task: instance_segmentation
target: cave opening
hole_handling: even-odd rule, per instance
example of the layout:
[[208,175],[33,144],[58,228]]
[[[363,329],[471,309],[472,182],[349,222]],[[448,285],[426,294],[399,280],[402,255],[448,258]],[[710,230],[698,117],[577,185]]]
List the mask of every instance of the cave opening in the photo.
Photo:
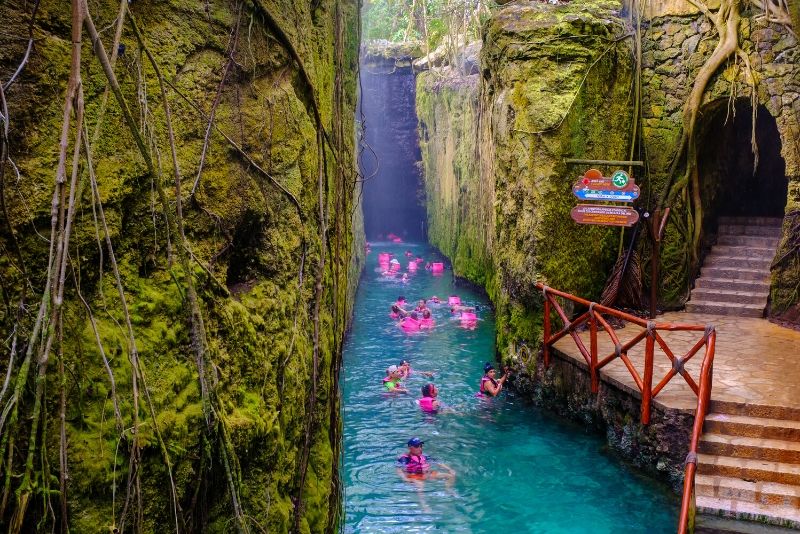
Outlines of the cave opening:
[[360,125],[359,169],[363,180],[363,208],[365,231],[368,240],[383,240],[395,235],[407,241],[425,241],[427,224],[421,168],[421,158],[417,132],[418,124],[415,107],[416,81],[410,57],[388,57],[367,51],[362,54],[360,69],[361,81],[359,104],[356,118]]
[[[783,217],[787,200],[788,186],[785,162],[781,155],[781,139],[776,120],[762,104],[757,107],[755,117],[755,130],[753,130],[753,109],[749,100],[741,98],[734,100],[732,107],[727,99],[713,103],[706,114],[707,120],[703,121],[698,140],[698,161],[701,180],[704,185],[703,198],[706,223],[714,230],[720,217]],[[758,156],[757,162],[753,149],[751,138],[755,134]]]

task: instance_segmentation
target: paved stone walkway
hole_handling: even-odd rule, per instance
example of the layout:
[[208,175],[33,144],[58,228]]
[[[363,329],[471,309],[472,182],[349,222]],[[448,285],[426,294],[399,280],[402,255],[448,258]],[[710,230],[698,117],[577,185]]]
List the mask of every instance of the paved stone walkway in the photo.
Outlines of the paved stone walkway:
[[[771,406],[781,406],[800,409],[800,332],[782,327],[762,319],[679,312],[670,312],[657,317],[657,322],[670,322],[690,324],[713,324],[717,331],[712,394],[712,400]],[[697,401],[695,395],[680,375],[676,375],[654,399],[654,403],[668,409],[695,410]],[[601,370],[601,379],[638,394],[638,389],[623,362],[617,358]],[[659,332],[676,356],[683,356],[701,336],[704,332]],[[657,385],[671,367],[671,362],[656,343],[653,386]],[[554,345],[558,351],[575,360],[585,368],[584,360],[571,337],[567,335]],[[598,334],[598,360],[602,359],[615,350],[607,333],[601,330]],[[645,340],[629,351],[629,356],[639,374],[643,373]],[[703,348],[685,365],[694,380],[699,381],[699,372],[704,352]],[[639,326],[629,324],[616,332],[623,344],[642,330]],[[589,349],[589,330],[579,334]],[[553,325],[555,331],[561,326],[557,320]]]

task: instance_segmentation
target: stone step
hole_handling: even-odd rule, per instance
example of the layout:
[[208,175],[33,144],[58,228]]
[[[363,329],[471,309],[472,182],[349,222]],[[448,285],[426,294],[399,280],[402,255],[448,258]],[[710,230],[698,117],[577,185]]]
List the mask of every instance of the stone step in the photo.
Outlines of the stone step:
[[720,234],[717,239],[717,245],[734,246],[750,246],[760,248],[777,248],[779,238],[760,236],[746,236],[738,235]]
[[696,475],[695,481],[696,495],[737,500],[747,502],[781,507],[786,506],[800,508],[800,486],[770,482],[758,482],[746,481],[740,478],[710,475]]
[[728,499],[704,496],[697,496],[696,500],[697,512],[702,513],[707,513],[759,522],[791,528],[800,528],[800,509],[790,507],[770,506]]
[[695,534],[797,534],[796,530],[749,521],[743,521],[707,515],[697,514],[695,521]]
[[782,230],[780,226],[744,225],[734,224],[726,225],[719,225],[718,230],[718,235],[757,236],[764,236],[774,238],[780,238]]
[[768,293],[770,287],[768,281],[759,281],[717,278],[704,276],[695,280],[695,288],[703,288],[725,290],[751,292],[763,292]]
[[711,413],[706,416],[704,423],[704,432],[758,438],[785,440],[800,442],[800,421],[777,419],[720,413]]
[[711,400],[710,405],[710,413],[737,415],[760,418],[787,420],[796,422],[800,422],[800,408],[774,405],[752,404],[748,403],[727,401]]
[[800,485],[800,465],[778,462],[702,454],[698,455],[697,472],[701,474],[732,477],[738,478],[749,481],[775,482],[785,484]]
[[783,218],[777,217],[734,217],[722,216],[718,218],[718,226],[729,225],[763,226],[781,227],[783,222]]
[[719,254],[715,250],[705,258],[703,268],[712,267],[722,267],[743,268],[747,269],[760,270],[768,274],[770,265],[772,261],[772,256],[766,257],[731,256]]
[[698,450],[705,454],[753,459],[793,464],[800,464],[800,442],[786,440],[755,438],[713,433],[704,433],[700,439]]
[[767,305],[768,292],[765,291],[761,293],[753,292],[700,288],[695,288],[691,293],[691,301],[710,301],[730,303],[759,305],[763,309]]
[[728,279],[734,279],[760,281],[767,281],[769,277],[769,271],[761,269],[754,269],[734,267],[727,267],[705,266],[701,267],[701,277],[706,277]]
[[775,258],[776,248],[754,247],[742,245],[715,245],[709,255],[710,256],[715,255],[741,257],[748,257],[768,259],[770,262]]
[[744,317],[762,318],[764,314],[764,306],[749,304],[740,304],[725,302],[697,300],[687,302],[685,307],[686,311],[692,313],[722,315],[730,315]]

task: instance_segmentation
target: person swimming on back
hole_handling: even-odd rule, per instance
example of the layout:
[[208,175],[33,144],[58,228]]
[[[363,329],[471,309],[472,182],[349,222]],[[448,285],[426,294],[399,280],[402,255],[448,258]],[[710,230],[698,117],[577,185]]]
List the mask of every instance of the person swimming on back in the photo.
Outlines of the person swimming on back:
[[406,360],[402,360],[398,366],[398,370],[400,374],[401,379],[404,380],[410,376],[414,372],[427,377],[431,377],[434,376],[434,372],[426,371],[422,371],[412,370],[410,363]]
[[428,383],[421,388],[422,395],[421,399],[417,399],[417,403],[424,412],[433,413],[437,412],[440,407],[440,403],[436,398],[438,395],[438,390],[434,384]]
[[504,367],[504,374],[500,379],[495,379],[496,370],[492,364],[487,362],[484,367],[484,375],[481,380],[480,385],[480,394],[484,396],[493,397],[497,396],[501,391],[510,373],[508,367]]
[[386,371],[386,376],[383,380],[383,384],[386,391],[392,393],[408,393],[407,389],[404,388],[401,382],[402,376],[397,366],[395,365],[390,365]]

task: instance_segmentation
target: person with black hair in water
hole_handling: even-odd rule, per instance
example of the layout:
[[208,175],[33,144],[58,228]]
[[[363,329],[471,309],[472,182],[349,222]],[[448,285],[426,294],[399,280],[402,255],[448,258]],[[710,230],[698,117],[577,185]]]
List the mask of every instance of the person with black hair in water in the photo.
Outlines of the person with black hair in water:
[[504,367],[504,375],[498,379],[495,378],[496,374],[496,370],[492,364],[487,362],[484,366],[484,374],[480,382],[480,396],[495,397],[502,391],[504,384],[508,378],[510,373],[508,367]]

